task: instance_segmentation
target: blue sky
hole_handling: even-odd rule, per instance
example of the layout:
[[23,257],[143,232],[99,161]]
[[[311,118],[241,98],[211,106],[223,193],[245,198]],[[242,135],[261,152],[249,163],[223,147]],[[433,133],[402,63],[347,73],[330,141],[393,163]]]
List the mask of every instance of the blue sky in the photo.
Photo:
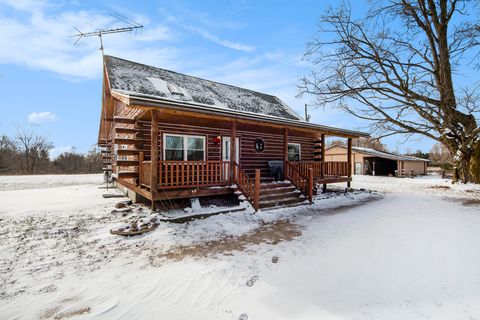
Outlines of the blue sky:
[[[0,134],[15,135],[18,131],[29,130],[48,136],[55,146],[54,155],[74,147],[78,152],[86,152],[96,141],[100,114],[102,62],[98,38],[84,39],[75,47],[74,26],[85,32],[103,28],[120,27],[126,24],[112,17],[110,13],[119,13],[145,25],[142,32],[104,36],[105,53],[111,55],[276,95],[302,115],[304,103],[309,103],[310,98],[296,99],[298,79],[310,70],[309,65],[302,61],[305,45],[315,34],[319,16],[331,1],[156,1],[135,3],[131,1],[76,1],[0,0],[0,90],[2,97],[1,108],[6,111],[0,121]],[[365,130],[367,124],[328,107],[311,111],[313,122],[345,128]],[[417,138],[400,145],[402,138],[393,137],[384,141],[392,151],[429,150],[433,142]],[[361,4],[357,3],[354,12],[362,12]]]

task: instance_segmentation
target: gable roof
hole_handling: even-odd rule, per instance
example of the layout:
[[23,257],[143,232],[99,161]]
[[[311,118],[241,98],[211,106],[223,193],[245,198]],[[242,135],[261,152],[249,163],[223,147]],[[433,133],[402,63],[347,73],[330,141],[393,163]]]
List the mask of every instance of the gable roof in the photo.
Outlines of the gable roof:
[[[378,150],[370,148],[358,147],[352,147],[352,151],[368,155],[387,159],[401,161],[419,161],[430,162],[430,160],[411,156],[401,155],[396,154]],[[330,149],[334,147],[339,147],[347,149],[347,147],[342,145],[333,145],[331,146],[326,149]]]
[[168,100],[175,102],[194,104],[213,109],[238,111],[276,117],[289,120],[304,120],[276,96],[270,95],[247,89],[208,80],[134,62],[111,56],[103,56],[111,91],[130,96]]

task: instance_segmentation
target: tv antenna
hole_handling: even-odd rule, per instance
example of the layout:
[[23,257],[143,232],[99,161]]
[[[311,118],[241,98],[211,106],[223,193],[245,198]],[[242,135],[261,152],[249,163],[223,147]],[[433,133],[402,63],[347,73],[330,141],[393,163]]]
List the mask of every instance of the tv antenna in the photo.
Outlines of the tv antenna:
[[84,32],[80,31],[77,27],[73,27],[78,33],[74,36],[78,38],[73,45],[77,45],[83,37],[84,38],[98,36],[100,41],[100,46],[99,50],[104,52],[103,41],[102,37],[107,34],[111,34],[127,32],[133,32],[131,31],[142,29],[143,25],[140,24],[121,15],[117,13],[109,14],[109,15],[124,23],[128,23],[129,25],[125,27],[114,28],[108,29],[101,29],[96,31],[90,32]]

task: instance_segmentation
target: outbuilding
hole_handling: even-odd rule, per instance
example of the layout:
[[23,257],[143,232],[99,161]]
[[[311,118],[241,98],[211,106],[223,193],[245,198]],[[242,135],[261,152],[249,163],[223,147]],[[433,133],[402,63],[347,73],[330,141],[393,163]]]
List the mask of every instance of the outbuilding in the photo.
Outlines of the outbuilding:
[[[352,147],[352,173],[359,175],[394,176],[405,176],[426,175],[429,160],[416,157],[396,154],[370,148],[358,147]],[[326,161],[345,161],[347,158],[347,147],[340,145],[334,145],[327,148],[325,152],[326,156]]]

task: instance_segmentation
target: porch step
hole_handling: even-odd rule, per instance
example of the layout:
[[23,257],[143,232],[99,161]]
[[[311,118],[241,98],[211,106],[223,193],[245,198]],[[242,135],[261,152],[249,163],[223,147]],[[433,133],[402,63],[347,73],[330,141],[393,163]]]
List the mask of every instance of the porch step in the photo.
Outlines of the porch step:
[[[270,209],[288,207],[302,204],[306,201],[306,197],[293,185],[289,181],[273,182],[260,183],[260,191],[259,208],[261,209],[272,208]],[[235,194],[239,196],[242,194],[241,190],[239,188],[235,188]]]
[[268,208],[283,206],[298,203],[305,201],[305,197],[290,182],[286,181],[280,182],[273,182],[260,184],[260,199],[259,206],[261,209]]
[[260,184],[260,188],[261,192],[263,190],[281,188],[288,187],[292,186],[290,182],[282,181],[280,182],[276,182],[262,183]]
[[263,208],[262,211],[268,211],[272,210],[283,209],[297,207],[304,206],[310,203],[306,203],[303,201],[304,202],[300,202],[283,205],[279,206],[275,206],[271,207]]
[[[294,189],[291,191],[278,192],[267,194],[260,194],[260,202],[265,201],[270,201],[282,199],[295,197],[299,197],[302,193],[298,190]],[[274,190],[276,189],[272,189],[270,190]]]
[[297,190],[293,185],[288,185],[290,186],[285,186],[277,188],[260,189],[260,196],[273,194],[282,193],[280,192],[286,193],[291,192]]
[[280,200],[276,199],[277,200],[260,201],[259,205],[260,209],[275,207],[285,206],[286,205],[295,204],[304,202],[306,200],[304,196],[291,196],[293,197],[284,198]]

